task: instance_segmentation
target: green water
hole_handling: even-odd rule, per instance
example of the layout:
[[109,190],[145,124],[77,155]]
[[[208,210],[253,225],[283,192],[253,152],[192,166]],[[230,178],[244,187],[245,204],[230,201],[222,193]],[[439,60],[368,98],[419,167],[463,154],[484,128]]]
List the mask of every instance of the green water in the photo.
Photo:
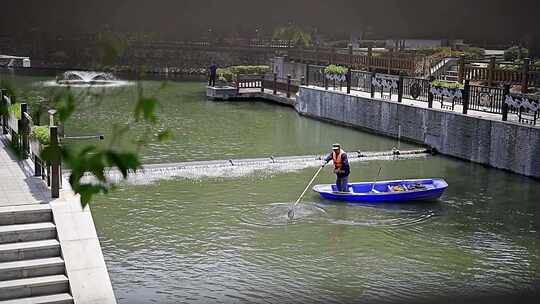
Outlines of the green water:
[[[290,172],[273,172],[257,171],[246,176],[191,180],[182,178],[140,185],[124,185],[110,195],[99,197],[91,208],[115,292],[120,303],[338,303],[416,300],[477,295],[507,295],[536,289],[540,274],[539,207],[540,183],[527,178],[444,157],[431,157],[425,159],[353,163],[350,181],[372,180],[382,166],[381,179],[441,177],[451,185],[440,201],[420,204],[348,205],[323,200],[309,192],[298,210],[299,218],[292,223],[286,221],[287,205],[296,199],[316,168]],[[170,83],[166,91],[157,93],[164,107],[160,110],[161,128],[170,128],[178,135],[172,144],[153,144],[143,151],[143,159],[146,163],[323,153],[334,142],[339,141],[349,150],[388,150],[397,143],[393,140],[300,117],[293,109],[260,102],[246,103],[215,103],[204,99],[204,83]],[[134,87],[107,89],[102,107],[77,114],[75,121],[66,128],[68,134],[108,133],[111,122],[129,121]],[[21,86],[43,93],[38,82],[51,77],[10,77]],[[318,178],[319,183],[331,182],[334,178],[328,169]],[[145,88],[150,92],[159,88],[159,82],[145,82]],[[135,128],[129,131],[133,137],[142,131]],[[401,143],[403,148],[415,147]]]

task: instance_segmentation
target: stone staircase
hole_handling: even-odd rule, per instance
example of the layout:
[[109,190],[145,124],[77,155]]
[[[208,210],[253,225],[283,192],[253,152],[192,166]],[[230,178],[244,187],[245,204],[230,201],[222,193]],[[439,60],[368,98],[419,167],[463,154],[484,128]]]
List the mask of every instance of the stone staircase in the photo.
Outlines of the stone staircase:
[[426,77],[432,76],[436,79],[442,80],[457,81],[458,77],[458,64],[457,66],[458,58],[445,58],[441,60],[441,61],[431,68],[429,75],[426,75]]
[[73,303],[68,280],[55,225],[53,221],[52,211],[48,203],[16,206],[0,207],[0,304],[28,304],[32,303],[49,304],[62,304]]
[[451,81],[456,81],[456,83],[459,79],[459,72],[458,67],[456,64],[448,69],[444,75],[444,80]]

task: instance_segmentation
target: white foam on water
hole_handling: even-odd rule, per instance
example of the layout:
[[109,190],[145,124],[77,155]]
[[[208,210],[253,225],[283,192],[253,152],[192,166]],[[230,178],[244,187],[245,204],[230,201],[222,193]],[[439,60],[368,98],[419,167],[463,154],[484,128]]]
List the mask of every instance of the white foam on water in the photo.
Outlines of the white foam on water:
[[[278,173],[296,172],[308,168],[320,166],[323,162],[315,157],[306,158],[292,157],[278,158],[280,159],[268,160],[259,159],[253,160],[217,161],[206,161],[190,163],[169,164],[159,165],[149,165],[140,170],[130,173],[125,181],[118,170],[109,170],[106,175],[110,182],[114,184],[126,182],[132,184],[150,184],[162,180],[167,180],[181,178],[198,181],[211,178],[238,178],[261,173],[267,176]],[[419,158],[424,158],[427,154],[408,154],[399,156],[387,155],[377,155],[362,157],[350,157],[348,162],[385,161],[392,161]],[[83,182],[91,182],[96,179],[90,176],[83,177]]]
[[91,71],[65,71],[61,78],[54,80],[40,82],[41,85],[45,87],[62,87],[85,88],[92,88],[115,87],[126,86],[134,84],[133,82],[121,80],[116,79],[112,73],[105,72]]
[[134,82],[121,80],[113,80],[100,82],[99,84],[95,83],[82,84],[72,83],[73,84],[65,83],[58,83],[54,80],[49,81],[43,81],[38,83],[44,87],[59,87],[82,88],[94,88],[115,87],[130,86],[135,84]]

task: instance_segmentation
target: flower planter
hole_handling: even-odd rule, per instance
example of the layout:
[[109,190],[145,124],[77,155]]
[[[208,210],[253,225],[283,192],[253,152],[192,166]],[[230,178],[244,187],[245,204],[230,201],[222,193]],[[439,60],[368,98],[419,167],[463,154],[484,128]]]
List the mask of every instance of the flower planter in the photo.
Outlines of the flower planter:
[[333,74],[327,74],[325,75],[326,79],[334,81],[342,82],[346,81],[346,75],[344,74],[335,74],[331,73]]
[[440,96],[444,98],[446,97],[449,98],[455,98],[462,99],[463,97],[463,89],[459,88],[450,88],[439,86],[432,86],[430,92],[435,96]]

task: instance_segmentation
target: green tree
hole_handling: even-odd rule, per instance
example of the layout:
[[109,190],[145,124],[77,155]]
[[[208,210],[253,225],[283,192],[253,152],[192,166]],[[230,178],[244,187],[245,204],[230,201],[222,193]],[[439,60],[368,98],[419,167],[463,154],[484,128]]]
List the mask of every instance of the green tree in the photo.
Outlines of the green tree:
[[529,54],[529,50],[525,48],[518,46],[514,46],[512,47],[507,49],[504,53],[504,59],[507,61],[512,61],[521,60],[528,57]]
[[273,39],[279,40],[283,40],[287,41],[291,45],[300,46],[304,46],[304,47],[312,45],[312,39],[310,34],[299,27],[294,25],[290,25],[286,26],[280,27],[274,30]]

